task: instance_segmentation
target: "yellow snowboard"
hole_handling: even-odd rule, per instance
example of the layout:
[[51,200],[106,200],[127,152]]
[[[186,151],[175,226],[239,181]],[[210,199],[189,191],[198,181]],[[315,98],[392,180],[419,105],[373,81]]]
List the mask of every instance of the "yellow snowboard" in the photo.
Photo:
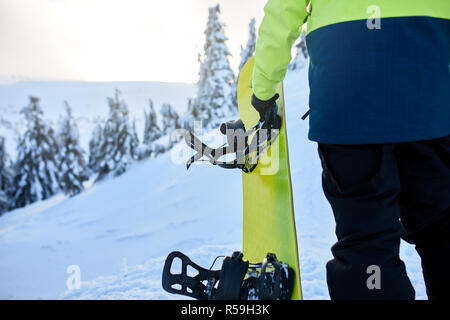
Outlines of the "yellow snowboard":
[[[295,270],[295,280],[294,289],[291,299],[296,300],[302,299],[298,258],[298,253],[290,173],[284,106],[283,86],[281,82],[276,89],[280,96],[277,102],[282,123],[278,138],[260,159],[258,165],[252,173],[242,173],[243,189],[243,251],[245,258],[251,262],[262,261],[268,252],[275,253],[278,259],[288,264]],[[239,115],[246,128],[251,128],[259,121],[259,115],[250,103],[253,92],[251,85],[254,63],[254,57],[245,64],[240,74],[237,91],[238,95]]]

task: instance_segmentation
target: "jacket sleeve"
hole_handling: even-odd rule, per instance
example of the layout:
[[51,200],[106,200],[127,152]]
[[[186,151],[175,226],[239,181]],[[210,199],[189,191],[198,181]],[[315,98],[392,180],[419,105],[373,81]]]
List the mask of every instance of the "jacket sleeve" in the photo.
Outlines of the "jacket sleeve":
[[267,100],[273,97],[276,92],[276,87],[278,83],[284,79],[289,64],[291,59],[291,50],[292,46],[301,33],[301,28],[307,15],[306,7],[311,0],[269,0],[266,4],[264,8],[265,15],[259,28],[255,52],[255,64],[253,74],[253,88],[256,97],[262,100]]

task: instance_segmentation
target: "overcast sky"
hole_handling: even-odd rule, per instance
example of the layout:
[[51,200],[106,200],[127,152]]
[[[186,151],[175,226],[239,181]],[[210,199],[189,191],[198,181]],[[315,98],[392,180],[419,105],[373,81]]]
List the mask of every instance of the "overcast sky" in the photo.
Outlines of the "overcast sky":
[[58,79],[94,81],[149,81],[194,82],[198,79],[197,46],[202,49],[209,6],[219,3],[221,7],[221,20],[227,25],[225,31],[229,39],[228,44],[233,56],[231,62],[234,69],[239,64],[240,44],[245,45],[248,37],[248,24],[251,18],[256,17],[258,26],[262,18],[265,0],[0,0],[0,77],[18,76],[36,79]]

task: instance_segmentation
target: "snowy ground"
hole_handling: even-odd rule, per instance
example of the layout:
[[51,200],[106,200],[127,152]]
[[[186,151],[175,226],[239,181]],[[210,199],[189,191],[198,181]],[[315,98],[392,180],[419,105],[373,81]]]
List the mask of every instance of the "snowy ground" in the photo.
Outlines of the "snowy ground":
[[[242,225],[241,173],[204,165],[194,167],[186,172],[184,164],[174,160],[182,154],[183,146],[179,145],[177,154],[169,153],[154,159],[139,163],[123,176],[93,186],[81,195],[71,199],[60,196],[0,216],[0,299],[23,299],[180,299],[161,290],[160,280],[164,259],[171,250],[182,250],[200,265],[209,266],[215,257],[241,249]],[[328,299],[324,264],[332,257],[329,249],[335,241],[333,216],[321,190],[321,171],[315,144],[307,140],[308,123],[299,119],[307,109],[307,92],[306,70],[288,75],[285,83],[289,145],[303,292],[305,299]],[[419,259],[412,246],[402,243],[401,254],[416,291],[417,298],[426,299]],[[71,264],[79,267],[82,281],[80,289],[68,290],[66,284],[69,274],[65,272]]]

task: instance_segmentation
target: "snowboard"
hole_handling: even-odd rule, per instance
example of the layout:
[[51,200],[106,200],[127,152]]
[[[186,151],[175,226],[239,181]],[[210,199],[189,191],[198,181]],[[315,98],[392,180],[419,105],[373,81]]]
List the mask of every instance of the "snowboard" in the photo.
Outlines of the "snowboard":
[[[283,84],[279,83],[277,91],[280,96],[277,102],[279,114],[282,120],[282,125],[277,139],[261,157],[255,169],[249,173],[242,173],[243,197],[243,254],[250,261],[261,261],[268,252],[275,253],[278,259],[288,264],[294,269],[295,275],[294,288],[291,300],[302,300],[296,231],[293,207],[293,200],[289,164],[287,137],[285,121],[285,108],[283,92]],[[259,115],[250,103],[253,92],[251,85],[254,63],[254,58],[251,58],[245,65],[240,73],[237,90],[239,114],[239,118],[243,121],[246,128],[252,127],[259,119]]]

